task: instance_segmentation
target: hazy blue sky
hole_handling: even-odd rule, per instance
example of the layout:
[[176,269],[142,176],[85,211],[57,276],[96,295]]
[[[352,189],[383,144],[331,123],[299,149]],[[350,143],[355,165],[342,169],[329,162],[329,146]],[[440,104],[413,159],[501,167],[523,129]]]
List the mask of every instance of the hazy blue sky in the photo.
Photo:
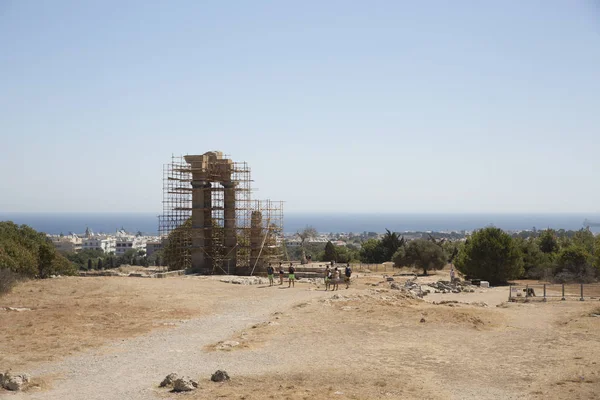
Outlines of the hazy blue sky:
[[258,197],[286,200],[287,211],[469,212],[600,212],[600,7],[592,1],[434,1],[72,1],[0,0],[0,211],[157,211],[161,210],[162,166],[173,155],[220,150],[251,165]]

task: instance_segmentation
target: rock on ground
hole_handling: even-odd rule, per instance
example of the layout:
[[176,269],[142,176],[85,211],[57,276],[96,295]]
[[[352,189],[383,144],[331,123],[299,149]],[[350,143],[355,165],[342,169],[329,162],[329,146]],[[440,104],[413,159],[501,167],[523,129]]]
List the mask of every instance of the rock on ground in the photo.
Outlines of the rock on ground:
[[230,379],[230,378],[226,371],[221,370],[217,370],[211,377],[211,381],[216,382],[220,382],[225,381]]
[[26,384],[30,382],[30,376],[27,374],[22,374],[16,375],[9,372],[4,373],[0,375],[0,386],[8,390],[13,391],[19,391],[23,389]]
[[173,384],[179,377],[176,373],[172,373],[168,375],[164,378],[164,379],[160,384],[159,386],[162,387],[173,386]]
[[193,390],[197,388],[198,386],[198,382],[189,378],[190,377],[183,377],[174,381],[173,386],[173,391],[178,392],[184,392]]

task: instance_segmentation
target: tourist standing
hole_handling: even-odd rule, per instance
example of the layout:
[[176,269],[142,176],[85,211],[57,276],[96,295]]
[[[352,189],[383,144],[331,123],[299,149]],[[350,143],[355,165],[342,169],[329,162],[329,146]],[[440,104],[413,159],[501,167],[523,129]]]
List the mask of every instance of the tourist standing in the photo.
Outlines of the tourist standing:
[[330,282],[331,274],[331,270],[328,264],[327,266],[324,273],[324,281],[326,289],[326,291],[328,290]]
[[269,286],[273,286],[274,282],[274,269],[269,262],[267,269],[267,273],[269,281]]
[[455,272],[453,266],[451,266],[450,275],[450,282],[453,283],[454,283],[455,277]]
[[290,263],[289,270],[289,282],[288,287],[294,286],[295,284],[295,269],[292,263]]
[[345,269],[345,277],[346,289],[348,289],[349,288],[351,276],[352,270],[349,263],[347,263],[347,265]]
[[284,274],[284,270],[281,261],[279,264],[279,269],[280,285],[283,285]]
[[336,266],[333,273],[333,277],[332,282],[333,286],[332,290],[338,290],[339,286],[340,276],[340,272]]

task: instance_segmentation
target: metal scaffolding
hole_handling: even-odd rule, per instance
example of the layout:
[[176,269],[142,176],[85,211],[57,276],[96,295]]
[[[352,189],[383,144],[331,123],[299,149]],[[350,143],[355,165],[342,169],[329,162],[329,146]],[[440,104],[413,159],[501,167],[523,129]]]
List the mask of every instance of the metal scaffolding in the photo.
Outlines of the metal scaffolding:
[[251,172],[247,162],[235,162],[225,157],[219,152],[210,152],[200,156],[172,156],[171,162],[163,166],[163,212],[159,219],[159,233],[164,243],[164,258],[171,269],[191,269],[201,273],[249,275],[263,270],[268,262],[274,262],[281,259],[283,236],[283,201],[252,200]]

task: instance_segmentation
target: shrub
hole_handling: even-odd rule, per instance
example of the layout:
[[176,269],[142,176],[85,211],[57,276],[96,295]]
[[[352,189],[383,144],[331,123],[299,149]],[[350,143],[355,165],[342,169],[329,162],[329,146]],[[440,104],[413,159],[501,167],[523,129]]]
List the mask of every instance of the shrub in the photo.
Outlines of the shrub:
[[8,269],[0,269],[0,296],[9,293],[16,284],[22,278],[17,274]]
[[36,231],[30,227],[25,225],[17,225],[9,221],[7,222],[0,222],[0,269],[7,269],[26,277],[35,277],[46,278],[53,274],[60,274],[65,275],[72,274],[76,271],[73,266],[65,257],[58,253],[45,234]]

